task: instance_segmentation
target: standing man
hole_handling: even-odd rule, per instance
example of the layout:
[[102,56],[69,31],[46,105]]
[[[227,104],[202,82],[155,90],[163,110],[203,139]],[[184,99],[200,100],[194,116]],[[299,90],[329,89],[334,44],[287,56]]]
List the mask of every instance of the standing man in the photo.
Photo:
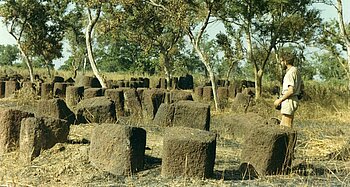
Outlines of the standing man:
[[274,102],[275,107],[276,107],[281,104],[281,111],[282,117],[280,125],[285,126],[292,128],[293,126],[293,122],[295,111],[297,110],[299,103],[298,95],[302,94],[301,93],[302,85],[302,81],[300,73],[298,69],[294,66],[293,66],[295,59],[295,55],[291,53],[286,53],[282,55],[281,61],[282,69],[287,71],[286,72],[286,73],[283,80],[282,92],[282,96]]

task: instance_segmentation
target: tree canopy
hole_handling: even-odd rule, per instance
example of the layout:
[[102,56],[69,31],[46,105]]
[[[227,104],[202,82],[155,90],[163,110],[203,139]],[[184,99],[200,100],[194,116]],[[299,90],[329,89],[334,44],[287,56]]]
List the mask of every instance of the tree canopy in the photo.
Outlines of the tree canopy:
[[[291,49],[299,55],[302,69],[308,79],[312,79],[317,76],[323,79],[346,78],[350,81],[350,68],[349,57],[350,53],[349,24],[343,18],[342,0],[238,0],[234,1],[212,0],[193,0],[187,1],[165,0],[116,0],[110,1],[96,0],[92,1],[22,0],[17,1],[5,0],[0,3],[0,14],[9,32],[16,41],[17,52],[13,46],[0,46],[0,52],[1,65],[11,65],[21,55],[32,77],[34,59],[49,70],[53,68],[53,61],[63,56],[63,44],[67,43],[70,56],[61,68],[73,71],[75,75],[85,67],[92,69],[101,82],[104,82],[101,72],[138,72],[146,74],[158,74],[166,77],[169,81],[172,76],[187,73],[198,73],[206,77],[211,83],[215,91],[217,79],[251,78],[255,80],[257,97],[261,95],[263,81],[277,79],[281,76],[278,60],[278,55],[285,49]],[[336,9],[338,14],[338,19],[330,20],[321,20],[320,15],[320,10],[314,7],[315,3],[324,3]],[[210,30],[219,24],[223,28],[219,33],[213,36]],[[307,53],[318,47],[317,53],[313,56]],[[330,67],[334,73],[328,73]]]

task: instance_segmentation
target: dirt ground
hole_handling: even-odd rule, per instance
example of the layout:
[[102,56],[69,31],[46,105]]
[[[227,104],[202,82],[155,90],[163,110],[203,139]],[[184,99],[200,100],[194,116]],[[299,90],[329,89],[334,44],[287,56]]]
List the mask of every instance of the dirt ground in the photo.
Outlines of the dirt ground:
[[294,124],[298,132],[298,139],[295,157],[293,161],[294,169],[290,175],[268,176],[252,179],[248,179],[239,172],[242,139],[235,136],[225,128],[226,121],[241,115],[233,115],[230,119],[230,111],[212,115],[211,122],[211,130],[218,133],[217,142],[216,159],[213,179],[194,179],[182,177],[176,178],[163,178],[161,174],[162,136],[165,129],[150,124],[146,125],[137,125],[147,130],[145,169],[131,176],[116,176],[94,168],[89,162],[88,158],[90,134],[96,124],[76,125],[71,126],[68,142],[58,144],[49,150],[43,151],[40,156],[33,160],[30,165],[24,165],[18,161],[18,152],[13,152],[0,156],[0,186],[283,186],[343,186],[350,185],[350,160],[349,127],[349,122],[341,120],[336,116],[317,120],[297,119]]

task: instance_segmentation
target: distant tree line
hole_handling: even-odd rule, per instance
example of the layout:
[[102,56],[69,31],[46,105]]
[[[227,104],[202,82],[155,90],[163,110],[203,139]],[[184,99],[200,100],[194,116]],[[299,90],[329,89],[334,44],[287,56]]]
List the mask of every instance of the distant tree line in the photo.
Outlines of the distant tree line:
[[[46,67],[50,76],[54,60],[63,57],[63,43],[67,43],[70,56],[61,68],[76,73],[91,68],[103,87],[107,86],[100,72],[136,72],[150,75],[155,74],[163,75],[168,81],[172,76],[188,73],[197,73],[207,77],[212,84],[215,104],[216,102],[216,79],[233,79],[242,78],[255,80],[256,98],[261,97],[263,80],[281,80],[282,72],[279,66],[279,55],[284,51],[289,50],[295,53],[298,58],[298,65],[302,70],[305,79],[314,79],[316,75],[322,80],[346,80],[350,89],[350,25],[344,21],[342,0],[238,0],[234,1],[216,0],[191,0],[187,1],[169,0],[93,0],[89,1],[77,0],[47,0],[43,1],[33,0],[5,0],[0,2],[0,15],[10,34],[17,41],[15,46],[0,46],[0,65],[12,65],[20,59],[26,66],[33,82],[33,67]],[[321,20],[320,11],[313,5],[322,3],[334,7],[338,14],[337,20]],[[224,29],[214,37],[207,31],[215,23],[220,23]]]

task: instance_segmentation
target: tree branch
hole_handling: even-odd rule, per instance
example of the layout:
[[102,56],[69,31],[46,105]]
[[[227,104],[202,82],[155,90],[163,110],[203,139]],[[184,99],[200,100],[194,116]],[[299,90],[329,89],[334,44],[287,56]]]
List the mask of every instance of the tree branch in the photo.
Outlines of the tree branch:
[[209,23],[209,20],[211,16],[212,10],[213,5],[211,4],[209,4],[208,7],[208,11],[204,22],[198,34],[195,43],[196,41],[196,45],[199,45],[199,42],[203,35],[205,30]]
[[346,43],[347,43],[347,46],[350,46],[350,41],[349,36],[346,30],[344,20],[343,13],[342,0],[337,0],[337,5],[338,19],[338,23],[340,27],[341,34],[342,34],[344,38]]
[[149,0],[149,4],[150,4],[154,6],[159,7],[167,11],[169,11],[164,5],[156,3],[156,2],[153,1],[155,0]]

